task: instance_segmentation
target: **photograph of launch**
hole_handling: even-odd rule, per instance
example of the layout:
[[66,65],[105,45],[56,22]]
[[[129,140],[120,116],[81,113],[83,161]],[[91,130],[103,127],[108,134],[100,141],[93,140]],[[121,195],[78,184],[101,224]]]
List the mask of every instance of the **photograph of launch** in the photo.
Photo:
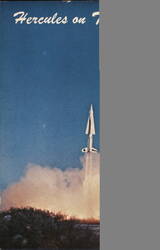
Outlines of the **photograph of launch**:
[[[0,3],[0,125],[0,248],[17,249],[22,248],[29,249],[33,248],[50,249],[99,249],[100,217],[100,161],[99,128],[99,107],[100,103],[99,96],[99,27],[93,14],[98,11],[99,7],[98,1],[32,1],[24,2],[18,1],[13,4],[9,2]],[[54,17],[55,23],[27,23],[25,20],[21,22],[17,21],[21,15],[34,20],[50,20]],[[79,19],[85,19],[86,23],[72,22]],[[66,20],[61,23],[55,20]]]

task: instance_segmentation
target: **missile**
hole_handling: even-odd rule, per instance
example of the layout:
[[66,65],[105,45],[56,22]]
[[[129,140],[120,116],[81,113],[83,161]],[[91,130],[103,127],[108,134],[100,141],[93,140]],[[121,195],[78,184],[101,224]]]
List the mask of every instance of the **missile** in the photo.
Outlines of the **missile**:
[[89,113],[88,122],[87,120],[87,125],[86,129],[85,134],[88,135],[88,140],[87,147],[82,149],[82,152],[95,152],[98,150],[94,148],[93,145],[93,135],[95,135],[95,130],[94,117],[93,106],[91,105]]

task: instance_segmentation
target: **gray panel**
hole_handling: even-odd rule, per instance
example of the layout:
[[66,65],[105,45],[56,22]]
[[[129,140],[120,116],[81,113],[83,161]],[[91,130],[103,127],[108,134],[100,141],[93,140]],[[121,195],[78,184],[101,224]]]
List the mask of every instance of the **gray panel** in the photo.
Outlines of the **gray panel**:
[[159,250],[160,246],[160,12],[160,1],[136,0],[132,1],[124,0],[101,0],[100,4],[100,8],[103,12],[100,26],[101,42],[101,139],[101,151],[102,153],[101,162],[101,249],[114,250]]

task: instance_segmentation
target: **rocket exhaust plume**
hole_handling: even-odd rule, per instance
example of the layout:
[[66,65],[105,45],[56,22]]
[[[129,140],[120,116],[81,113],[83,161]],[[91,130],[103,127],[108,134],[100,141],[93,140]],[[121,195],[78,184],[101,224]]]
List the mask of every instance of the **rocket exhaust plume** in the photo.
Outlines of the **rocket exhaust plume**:
[[70,217],[74,216],[74,217],[82,219],[99,219],[99,185],[100,187],[99,178],[100,160],[100,156],[96,149],[93,146],[93,135],[95,135],[95,130],[93,108],[91,104],[86,130],[86,134],[88,137],[87,147],[81,150],[85,153],[81,159],[82,165],[82,169],[76,168],[68,169],[64,171],[58,168],[43,167],[38,165],[30,164],[27,167],[25,175],[16,183],[10,185],[7,189],[2,192],[1,203],[1,209],[4,210],[13,207],[19,208],[22,207],[31,207],[48,210],[56,213],[60,212],[69,216]]
[[48,210],[54,212],[60,212],[65,214],[69,216],[74,216],[81,219],[86,218],[84,219],[92,218],[99,219],[99,153],[90,153],[85,154],[81,159],[83,167],[82,169],[76,168],[68,169],[64,171],[57,168],[43,167],[42,166],[29,164],[27,167],[25,175],[16,183],[13,184],[6,189],[2,192],[1,203],[1,209],[4,210],[14,207],[20,208],[21,207],[31,207]]

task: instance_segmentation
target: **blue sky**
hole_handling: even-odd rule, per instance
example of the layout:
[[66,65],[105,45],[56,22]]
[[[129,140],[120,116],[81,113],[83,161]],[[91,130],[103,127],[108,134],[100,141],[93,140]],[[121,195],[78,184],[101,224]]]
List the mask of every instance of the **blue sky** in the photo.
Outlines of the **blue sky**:
[[[91,13],[98,10],[98,3],[94,2],[57,3],[53,2],[14,2],[14,4],[5,2],[1,5],[0,12],[0,28],[1,32],[0,43],[0,189],[5,188],[9,184],[17,180],[23,175],[25,168],[28,163],[32,163],[65,169],[69,167],[80,167],[81,148],[85,146],[87,139],[84,133],[90,104],[92,103],[95,111],[96,135],[94,139],[94,146],[99,148],[99,36],[98,31],[99,27],[95,25],[95,18],[91,17]],[[70,23],[57,25],[47,24],[40,25],[14,24],[13,12],[21,11],[28,12],[30,16],[52,16],[56,11],[61,16],[67,15],[70,21],[75,16],[83,16],[87,17],[87,23],[83,25]]]

